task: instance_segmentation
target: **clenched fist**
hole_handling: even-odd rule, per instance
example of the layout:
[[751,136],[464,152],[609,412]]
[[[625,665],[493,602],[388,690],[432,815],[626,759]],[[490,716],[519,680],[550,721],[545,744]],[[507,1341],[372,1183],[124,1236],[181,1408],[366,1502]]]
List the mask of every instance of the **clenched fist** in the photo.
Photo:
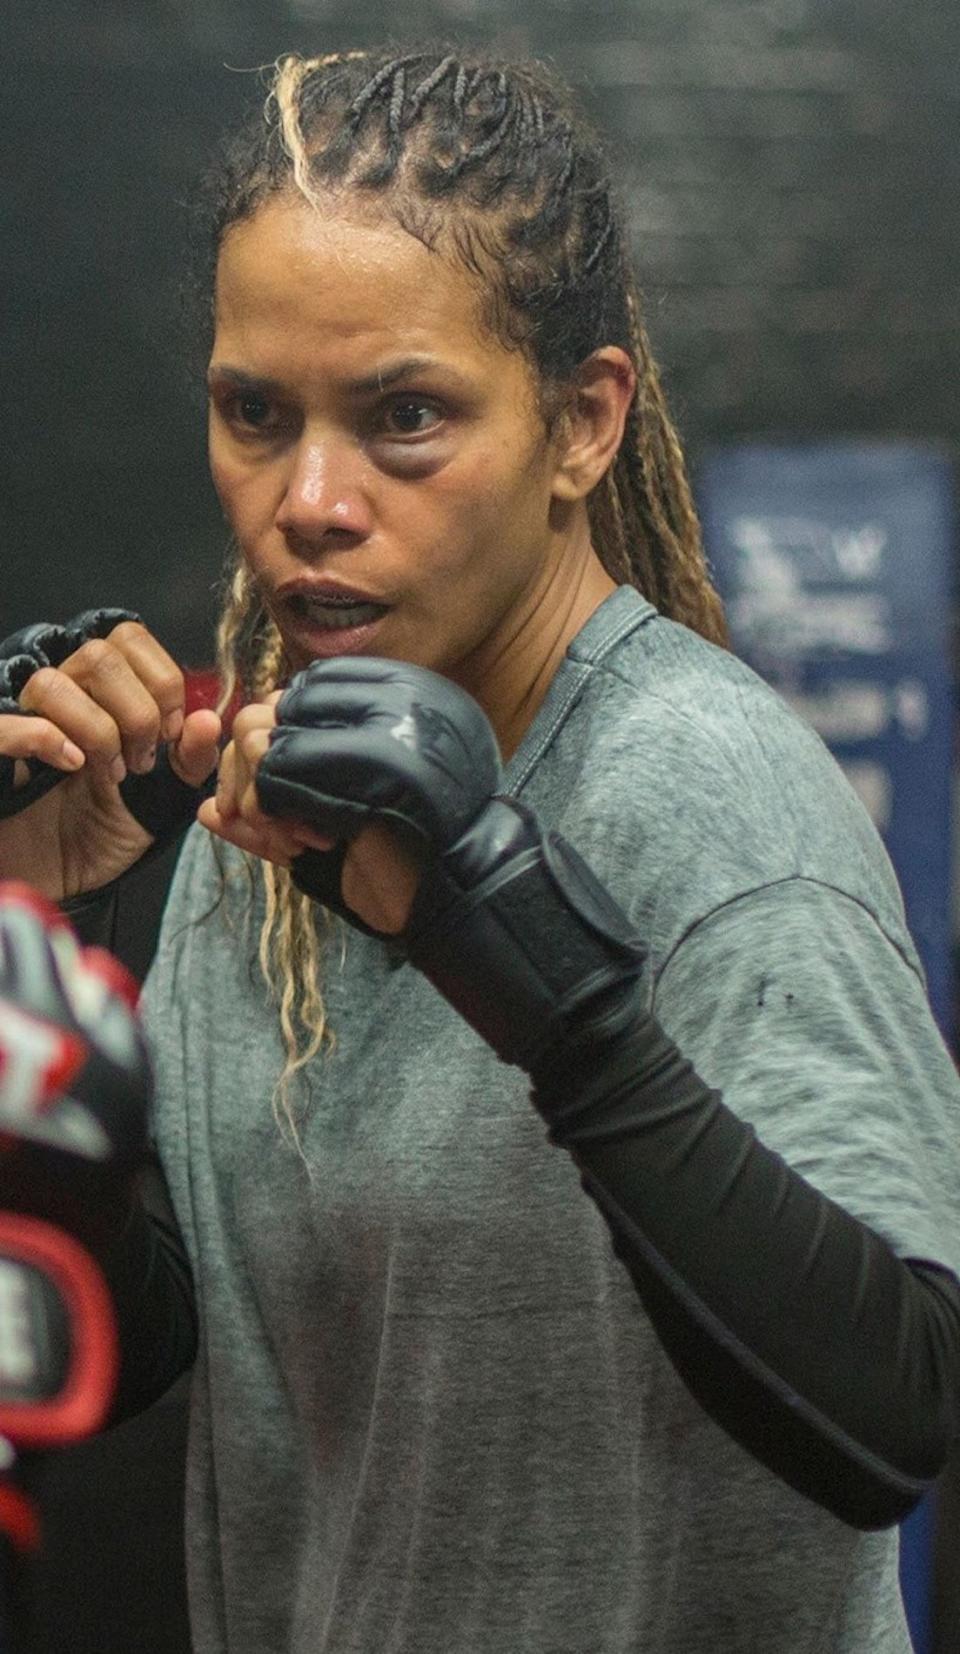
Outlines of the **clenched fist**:
[[217,714],[204,709],[186,716],[184,674],[160,643],[129,610],[91,610],[64,626],[29,626],[0,645],[0,876],[22,878],[54,900],[97,889],[129,869],[158,837],[175,831],[194,816],[202,788],[216,765],[221,728]]

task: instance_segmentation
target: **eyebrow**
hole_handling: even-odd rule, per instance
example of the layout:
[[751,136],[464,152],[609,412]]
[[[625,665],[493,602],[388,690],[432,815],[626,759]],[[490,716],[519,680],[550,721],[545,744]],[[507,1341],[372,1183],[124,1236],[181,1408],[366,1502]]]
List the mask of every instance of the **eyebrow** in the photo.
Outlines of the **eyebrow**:
[[[457,369],[432,357],[411,356],[380,368],[370,374],[357,379],[346,381],[343,388],[351,395],[364,395],[382,391],[403,380],[427,371],[435,371],[446,377],[460,380],[462,376]],[[251,374],[227,364],[215,364],[208,373],[208,382],[227,382],[239,388],[281,394],[284,388],[279,381]]]

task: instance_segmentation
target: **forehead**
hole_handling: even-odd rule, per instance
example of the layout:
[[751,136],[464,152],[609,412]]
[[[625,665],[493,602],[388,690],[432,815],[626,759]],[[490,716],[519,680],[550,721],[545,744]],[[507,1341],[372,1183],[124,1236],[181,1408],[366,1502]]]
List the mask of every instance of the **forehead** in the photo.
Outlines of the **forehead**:
[[481,296],[476,280],[448,257],[430,249],[390,219],[361,205],[332,198],[329,211],[319,210],[301,198],[274,197],[226,233],[218,259],[215,306],[218,349],[226,341],[252,349],[287,349],[348,358],[378,351],[439,354],[468,359],[478,367],[491,357],[515,359],[480,323]]

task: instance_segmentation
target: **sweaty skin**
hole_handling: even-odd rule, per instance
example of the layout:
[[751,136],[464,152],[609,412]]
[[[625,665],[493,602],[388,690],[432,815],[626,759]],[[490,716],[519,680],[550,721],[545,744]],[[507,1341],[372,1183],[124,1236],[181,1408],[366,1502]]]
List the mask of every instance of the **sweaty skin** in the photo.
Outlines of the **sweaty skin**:
[[[215,338],[209,370],[211,471],[223,508],[296,670],[321,654],[352,651],[406,660],[446,674],[475,696],[491,720],[504,755],[510,755],[536,711],[570,640],[614,587],[591,544],[586,499],[615,457],[636,378],[629,357],[614,346],[597,352],[583,367],[564,416],[548,431],[538,406],[535,377],[524,354],[507,349],[479,325],[477,287],[460,267],[386,219],[332,202],[329,216],[294,197],[274,198],[227,233],[218,264]],[[312,839],[267,822],[256,806],[253,779],[274,719],[270,703],[242,711],[221,764],[217,798],[204,804],[199,818],[209,829],[257,855],[283,861]],[[344,870],[344,894],[352,890],[360,917],[380,928],[400,929],[415,877],[380,829],[358,836]],[[371,623],[338,634],[314,626],[297,601],[321,584],[386,606]],[[395,922],[383,924],[385,902]]]

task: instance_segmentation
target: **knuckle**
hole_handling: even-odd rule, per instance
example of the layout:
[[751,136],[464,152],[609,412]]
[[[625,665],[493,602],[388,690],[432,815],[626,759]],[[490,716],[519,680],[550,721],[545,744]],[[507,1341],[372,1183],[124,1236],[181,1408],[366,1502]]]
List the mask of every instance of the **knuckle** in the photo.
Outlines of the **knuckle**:
[[107,639],[92,638],[84,642],[65,665],[79,676],[101,676],[114,669],[121,658]]
[[125,735],[136,742],[154,741],[158,737],[160,725],[160,715],[158,707],[148,705],[132,709],[123,721]]
[[262,756],[268,744],[268,733],[258,726],[241,733],[236,739],[243,756],[249,763],[256,764]]
[[183,674],[178,668],[172,667],[161,672],[158,678],[156,693],[159,700],[166,706],[177,705],[183,698],[185,691],[185,682]]
[[29,677],[20,695],[20,704],[27,710],[38,710],[41,704],[46,704],[69,691],[67,682],[58,669],[46,666],[40,667]]
[[110,643],[120,644],[131,641],[137,641],[142,638],[150,635],[142,622],[128,620],[118,623],[108,635]]
[[94,756],[112,759],[120,753],[121,741],[119,729],[113,719],[99,708],[91,716],[89,734],[85,743],[88,749]]
[[249,732],[258,727],[261,720],[260,716],[261,708],[251,705],[240,709],[234,717],[232,729],[235,739],[243,739]]

